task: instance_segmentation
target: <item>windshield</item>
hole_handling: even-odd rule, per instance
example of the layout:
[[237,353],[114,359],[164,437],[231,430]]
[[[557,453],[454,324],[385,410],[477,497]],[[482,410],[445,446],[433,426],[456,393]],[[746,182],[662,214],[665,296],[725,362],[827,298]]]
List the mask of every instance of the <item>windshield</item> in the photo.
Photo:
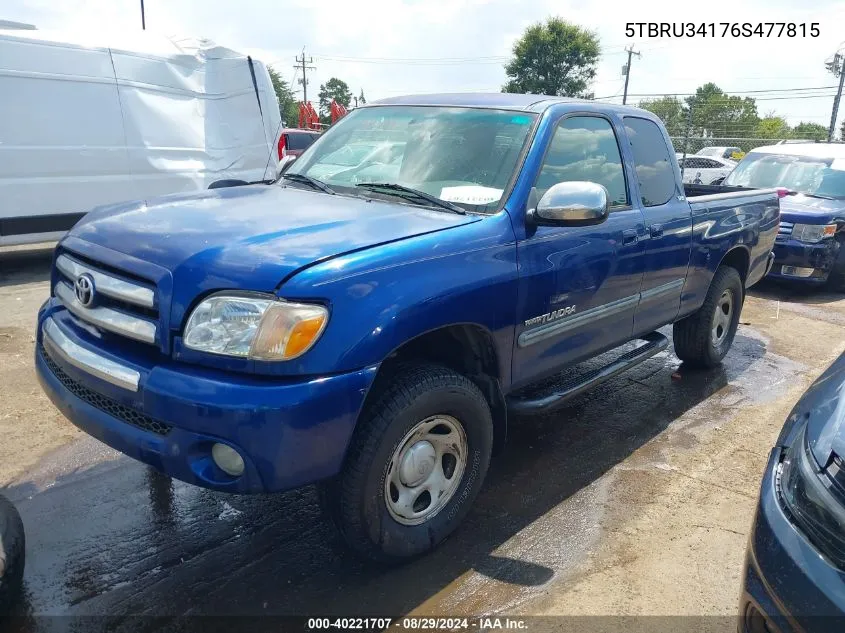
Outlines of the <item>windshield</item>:
[[287,171],[320,180],[337,192],[372,197],[391,196],[388,191],[375,191],[356,186],[365,183],[391,183],[418,190],[472,211],[490,212],[499,208],[527,143],[536,115],[528,113],[488,109],[416,106],[378,106],[356,109],[348,114],[319,138]]
[[845,199],[845,159],[822,158],[782,154],[752,153],[746,156],[725,180],[723,184],[757,188],[785,187],[792,190],[807,194]]

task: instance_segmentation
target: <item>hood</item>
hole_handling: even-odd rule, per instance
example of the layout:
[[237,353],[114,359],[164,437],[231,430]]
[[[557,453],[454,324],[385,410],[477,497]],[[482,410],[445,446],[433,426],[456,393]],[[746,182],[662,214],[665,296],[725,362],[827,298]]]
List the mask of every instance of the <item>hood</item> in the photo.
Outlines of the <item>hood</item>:
[[794,410],[798,414],[809,414],[807,436],[815,458],[820,465],[825,466],[828,462],[832,452],[845,459],[845,354],[843,354],[820,376],[805,394]]
[[479,216],[452,214],[409,205],[315,192],[275,185],[254,185],[213,190],[103,208],[91,212],[70,232],[72,236],[165,268],[173,274],[173,303],[189,303],[198,295],[213,289],[234,289],[271,292],[287,277],[307,265],[353,251],[477,221]]
[[788,222],[797,223],[824,224],[840,221],[845,221],[845,200],[816,198],[800,194],[786,196],[780,199],[781,219]]

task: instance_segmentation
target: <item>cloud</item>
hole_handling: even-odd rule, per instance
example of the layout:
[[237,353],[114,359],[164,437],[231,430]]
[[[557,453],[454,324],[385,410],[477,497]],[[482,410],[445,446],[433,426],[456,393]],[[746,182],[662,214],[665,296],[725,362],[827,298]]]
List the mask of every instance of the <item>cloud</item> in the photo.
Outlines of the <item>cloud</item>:
[[[784,0],[710,0],[702,2],[604,0],[541,0],[529,3],[506,0],[372,0],[307,2],[303,0],[145,0],[148,29],[166,33],[208,37],[222,45],[249,53],[275,65],[286,79],[294,79],[294,58],[304,47],[318,69],[309,73],[311,95],[315,96],[320,83],[335,75],[346,80],[356,95],[362,88],[369,100],[406,93],[449,91],[495,91],[505,82],[503,63],[520,33],[528,25],[554,14],[594,30],[600,35],[603,53],[593,90],[597,96],[622,95],[621,67],[626,58],[623,47],[633,40],[624,36],[627,22],[721,22],[819,22],[819,38],[632,38],[643,56],[633,61],[629,93],[689,92],[711,80],[727,91],[775,89],[832,85],[837,80],[824,69],[824,60],[840,46],[842,34],[835,25],[845,23],[845,1],[828,0],[800,3]],[[35,23],[40,28],[62,28],[106,32],[140,28],[139,0],[4,0],[4,18]],[[832,103],[829,89],[822,98],[759,100],[760,114],[773,110],[793,123],[807,120],[827,125]]]

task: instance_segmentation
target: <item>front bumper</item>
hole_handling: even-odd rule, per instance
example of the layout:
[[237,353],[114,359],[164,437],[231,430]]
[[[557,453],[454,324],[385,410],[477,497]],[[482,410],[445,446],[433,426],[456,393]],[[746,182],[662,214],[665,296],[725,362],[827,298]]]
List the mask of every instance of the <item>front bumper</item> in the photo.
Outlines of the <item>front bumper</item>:
[[[830,564],[813,548],[800,531],[786,516],[777,497],[776,486],[776,470],[781,458],[781,448],[776,448],[771,453],[761,488],[761,494],[747,550],[742,593],[739,606],[741,615],[753,610],[765,617],[769,629],[774,632],[802,631],[807,632],[845,630],[845,574]],[[747,630],[741,618],[740,631]]]
[[[822,284],[826,282],[836,259],[840,246],[839,240],[833,239],[826,239],[819,243],[813,244],[806,243],[791,239],[776,242],[773,249],[774,259],[774,264],[768,276],[772,278],[785,279],[809,283]],[[810,269],[814,270],[808,278],[784,273],[783,266]]]
[[[299,380],[267,379],[206,369],[142,355],[117,357],[52,299],[39,311],[35,363],[38,379],[50,399],[72,423],[104,443],[175,478],[207,488],[243,493],[278,491],[303,486],[338,473],[360,409],[377,370],[376,366],[345,374]],[[218,469],[211,458],[211,446],[216,442],[227,444],[239,452],[245,463],[245,473],[235,478]],[[74,350],[70,355],[58,352],[55,339],[61,339],[63,348]],[[45,342],[44,325],[54,334]],[[118,367],[123,369],[116,377],[108,372]],[[91,371],[92,362],[102,371]],[[131,384],[137,376],[137,387],[134,391]]]

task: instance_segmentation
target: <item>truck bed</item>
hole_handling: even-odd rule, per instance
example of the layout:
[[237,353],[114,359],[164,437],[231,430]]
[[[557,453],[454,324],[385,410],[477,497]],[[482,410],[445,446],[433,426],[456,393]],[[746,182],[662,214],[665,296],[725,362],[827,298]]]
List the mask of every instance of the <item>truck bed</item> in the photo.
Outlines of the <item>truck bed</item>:
[[780,195],[778,188],[761,189],[737,186],[707,185],[701,184],[684,184],[685,194],[694,212],[698,211],[712,203],[721,209],[726,202],[731,203],[742,201],[742,203],[749,203],[774,197],[779,199]]

